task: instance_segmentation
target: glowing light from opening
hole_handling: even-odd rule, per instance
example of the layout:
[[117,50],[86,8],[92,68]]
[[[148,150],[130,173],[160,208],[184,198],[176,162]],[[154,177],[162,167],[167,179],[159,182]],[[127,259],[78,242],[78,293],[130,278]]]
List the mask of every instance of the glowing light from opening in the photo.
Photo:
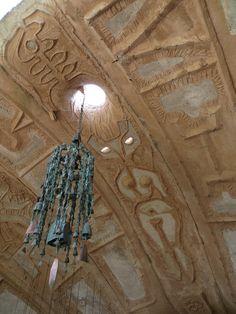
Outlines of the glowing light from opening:
[[129,145],[133,144],[134,140],[134,138],[133,137],[129,137],[125,140],[125,144]]
[[[96,85],[92,84],[88,84],[83,86],[84,88],[85,101],[84,106],[85,111],[95,111],[105,105],[106,99],[106,95],[102,88]],[[77,91],[74,95],[73,97],[74,109],[76,111],[80,110],[81,106],[83,102],[83,97],[84,97],[81,91]]]
[[103,147],[101,150],[101,152],[105,154],[110,152],[112,150],[110,148],[106,146],[107,147]]
[[0,6],[0,19],[1,19],[16,6],[21,2],[23,1],[21,0],[8,0],[6,1],[1,1]]

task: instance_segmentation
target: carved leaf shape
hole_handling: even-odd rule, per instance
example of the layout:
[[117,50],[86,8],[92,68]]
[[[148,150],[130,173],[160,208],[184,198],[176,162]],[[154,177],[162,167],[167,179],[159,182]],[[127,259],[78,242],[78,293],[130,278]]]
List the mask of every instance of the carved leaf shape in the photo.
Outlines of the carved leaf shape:
[[51,61],[54,67],[55,65],[55,67],[60,64],[61,64],[66,61],[68,57],[68,53],[65,51],[59,51],[61,52],[56,52],[56,53],[52,55],[51,60]]

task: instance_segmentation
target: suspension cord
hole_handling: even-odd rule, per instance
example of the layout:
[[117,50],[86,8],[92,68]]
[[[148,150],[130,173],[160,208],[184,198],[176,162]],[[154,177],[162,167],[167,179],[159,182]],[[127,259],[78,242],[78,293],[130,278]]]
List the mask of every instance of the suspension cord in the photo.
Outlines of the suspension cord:
[[81,92],[83,95],[83,99],[80,110],[79,122],[78,127],[78,138],[80,139],[82,128],[82,124],[84,112],[84,111],[85,95],[83,89]]

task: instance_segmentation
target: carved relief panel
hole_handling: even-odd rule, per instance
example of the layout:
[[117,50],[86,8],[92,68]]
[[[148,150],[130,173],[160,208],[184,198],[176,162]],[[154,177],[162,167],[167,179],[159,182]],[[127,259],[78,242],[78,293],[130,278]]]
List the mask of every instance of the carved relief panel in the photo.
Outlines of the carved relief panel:
[[[190,191],[181,186],[181,177],[177,183],[174,170],[158,151],[158,134],[149,134],[148,118],[144,130],[128,115],[108,115],[104,109],[104,119],[90,119],[90,128],[86,129],[86,138],[92,133],[87,143],[97,157],[96,182],[101,194],[95,200],[96,215],[93,225],[95,235],[89,244],[89,252],[118,294],[121,303],[131,311],[148,314],[146,309],[156,302],[151,291],[159,289],[159,281],[151,275],[153,268],[171,302],[179,313],[224,313],[225,311],[215,287],[215,283],[197,224],[184,198]],[[131,87],[132,81],[147,103],[142,110],[142,122],[146,117],[146,111],[153,113],[166,131],[166,141],[171,132],[175,133],[177,145],[183,139],[189,139],[220,128],[220,116],[226,97],[218,67],[215,63],[215,56],[196,1],[163,1],[124,0],[109,2],[102,2],[86,16],[86,26],[89,35],[91,25],[101,37],[105,43],[115,55],[115,62],[120,62],[129,77]],[[67,18],[57,8],[51,15],[38,10],[24,20],[6,46],[5,62],[9,71],[46,111],[68,110],[63,97],[67,88],[77,87],[76,83],[84,81],[83,75],[97,78],[106,84],[106,74],[100,77],[91,60],[91,54],[86,55],[80,46],[84,42],[78,37],[74,42],[75,30]],[[0,138],[2,162],[7,166],[11,165],[18,174],[34,177],[38,172],[38,168],[31,172],[30,159],[34,166],[38,161],[37,156],[46,155],[54,144],[37,127],[30,118],[4,97],[0,103],[0,128],[3,134]],[[205,215],[215,235],[229,275],[234,277],[235,265],[234,187],[222,183],[215,185],[209,184],[209,194],[206,198]],[[95,304],[95,311],[99,312],[99,298],[92,283],[82,277],[73,285],[69,285],[68,295],[72,290],[72,302],[65,306],[71,311],[84,313]],[[3,178],[0,189],[0,205],[9,206],[9,182]],[[18,215],[28,216],[28,200],[18,201],[21,206]],[[113,313],[103,297],[101,302],[104,313]],[[58,115],[66,130],[72,131],[73,127],[63,120],[66,115]],[[79,9],[73,13],[73,18],[83,23]],[[81,299],[75,297],[81,285]],[[114,202],[106,202],[112,192]],[[11,212],[0,211],[10,219]],[[102,120],[106,122],[106,127],[98,127]],[[58,2],[49,1],[46,9]],[[130,101],[131,107],[135,110],[137,104]],[[31,272],[30,265],[26,265],[25,271]],[[21,256],[16,251],[15,258],[21,260]],[[118,79],[114,84],[119,92]],[[92,38],[85,36],[84,43]],[[153,119],[150,127],[155,130]],[[234,281],[230,277],[229,282],[234,286]],[[150,267],[147,273],[144,267]],[[121,85],[126,85],[125,78]],[[105,137],[98,133],[106,133]]]
[[73,276],[64,281],[64,283],[58,287],[55,291],[53,299],[53,304],[54,310],[58,313],[64,313],[64,311],[68,311],[71,313],[79,313],[83,314],[88,313],[98,313],[110,314],[123,313],[124,310],[122,306],[119,302],[116,295],[113,292],[111,288],[100,274],[98,277],[96,273],[98,270],[94,264],[87,265],[83,263],[79,268],[75,269]]
[[216,67],[213,65],[203,70],[195,71],[160,86],[143,94],[144,99],[148,102],[156,117],[161,122],[175,125],[178,124],[178,130],[181,136],[188,138],[219,128],[219,122],[216,114],[222,106],[222,103],[225,96],[223,84],[222,83]]
[[147,91],[174,79],[188,72],[196,70],[213,62],[215,62],[215,59],[212,54],[209,43],[203,43],[195,44],[187,43],[187,44],[154,50],[150,50],[144,53],[128,56],[122,58],[122,64],[126,70],[129,77],[137,87],[139,92],[143,93],[143,92]]
[[[178,297],[178,301],[175,306],[180,311],[183,307],[185,298],[191,298],[187,290],[183,290],[183,287],[189,286],[189,291],[194,290],[198,294],[207,314],[211,312],[210,308],[205,304],[200,295],[203,291],[208,294],[208,300],[212,300],[218,297],[216,291],[206,292],[201,278],[202,274],[201,265],[204,259],[207,264],[207,262],[205,254],[201,247],[201,243],[196,232],[194,224],[185,204],[182,196],[175,182],[155,151],[144,139],[144,137],[132,119],[129,119],[128,124],[135,132],[132,133],[132,141],[129,155],[123,160],[122,156],[110,154],[118,148],[121,142],[115,142],[116,148],[112,147],[109,143],[104,143],[97,147],[91,139],[88,142],[94,150],[99,166],[97,170],[106,180],[121,201],[123,207],[132,223],[138,236],[151,260],[157,274],[166,290],[171,291],[170,286],[175,286],[177,291],[181,291]],[[111,150],[102,154],[101,147],[106,144]],[[201,262],[195,262],[199,255],[201,253]],[[191,313],[191,305],[190,310],[186,313]],[[208,276],[206,272],[204,276]],[[218,300],[219,304],[222,302]]]
[[148,49],[156,49],[164,46],[165,47],[183,44],[189,41],[194,42],[201,40],[206,40],[207,35],[203,29],[200,13],[196,7],[194,1],[172,1],[166,0],[159,3],[152,0],[148,1],[137,0],[133,1],[119,1],[108,6],[96,14],[93,12],[90,22],[98,33],[101,35],[108,47],[117,55],[129,52],[136,54],[146,51]]
[[236,288],[236,277],[235,273],[236,269],[235,248],[236,222],[236,212],[235,208],[236,194],[236,182],[235,171],[225,171],[218,175],[210,176],[206,178],[207,193],[205,196],[206,206],[204,214],[209,225],[214,235],[224,267],[225,275],[232,291],[236,293],[235,286]]
[[[59,10],[55,8],[57,16],[55,18],[50,15],[40,11],[36,11],[24,20],[24,26],[18,29],[12,39],[6,46],[6,60],[12,71],[21,74],[16,76],[20,84],[30,92],[34,96],[37,101],[46,111],[50,112],[58,110],[69,110],[68,105],[63,101],[65,92],[69,85],[69,82],[76,80],[82,74],[88,74],[92,76],[96,74],[92,63],[79,47],[75,45],[63,28],[65,21]],[[73,32],[73,27],[67,23],[67,31]],[[59,22],[57,21],[58,16]]]
[[93,231],[93,237],[89,241],[89,251],[91,252],[95,251],[118,238],[124,235],[124,232],[113,212],[107,205],[102,196],[96,191],[96,195],[94,203],[94,214],[91,222]]
[[6,167],[9,167],[20,175],[28,171],[29,164],[34,165],[40,155],[45,155],[54,143],[45,133],[45,132],[38,128],[34,122],[11,101],[4,96],[0,96],[1,99],[0,104],[0,163]]
[[11,177],[5,172],[1,171],[0,174],[0,221],[13,221],[21,223],[26,225],[31,216],[31,210],[33,205],[35,201],[35,196],[25,187],[17,180]]
[[[126,234],[126,230],[128,227],[128,222],[123,222],[122,228],[120,224],[121,218],[117,211],[117,207],[114,212],[114,204],[110,205],[109,206],[103,195],[103,191],[99,185],[99,191],[98,195],[95,199],[95,214],[94,221],[92,218],[92,225],[94,232],[94,239],[89,240],[89,251],[93,261],[96,263],[101,270],[103,274],[119,297],[120,302],[124,304],[125,308],[134,309],[139,309],[144,307],[148,304],[152,305],[155,301],[154,297],[149,288],[154,284],[148,280],[149,276],[144,267],[144,263],[140,261],[142,254],[137,242],[134,237]],[[131,242],[136,249],[132,248]],[[159,288],[155,290],[158,294]]]

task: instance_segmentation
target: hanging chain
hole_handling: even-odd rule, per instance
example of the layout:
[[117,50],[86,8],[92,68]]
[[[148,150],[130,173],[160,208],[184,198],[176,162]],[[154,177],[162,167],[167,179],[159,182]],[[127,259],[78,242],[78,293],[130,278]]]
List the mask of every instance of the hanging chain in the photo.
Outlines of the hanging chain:
[[81,106],[79,120],[78,129],[78,133],[79,139],[81,134],[82,128],[82,123],[84,111],[85,95],[83,91],[80,92],[83,94],[83,100]]

